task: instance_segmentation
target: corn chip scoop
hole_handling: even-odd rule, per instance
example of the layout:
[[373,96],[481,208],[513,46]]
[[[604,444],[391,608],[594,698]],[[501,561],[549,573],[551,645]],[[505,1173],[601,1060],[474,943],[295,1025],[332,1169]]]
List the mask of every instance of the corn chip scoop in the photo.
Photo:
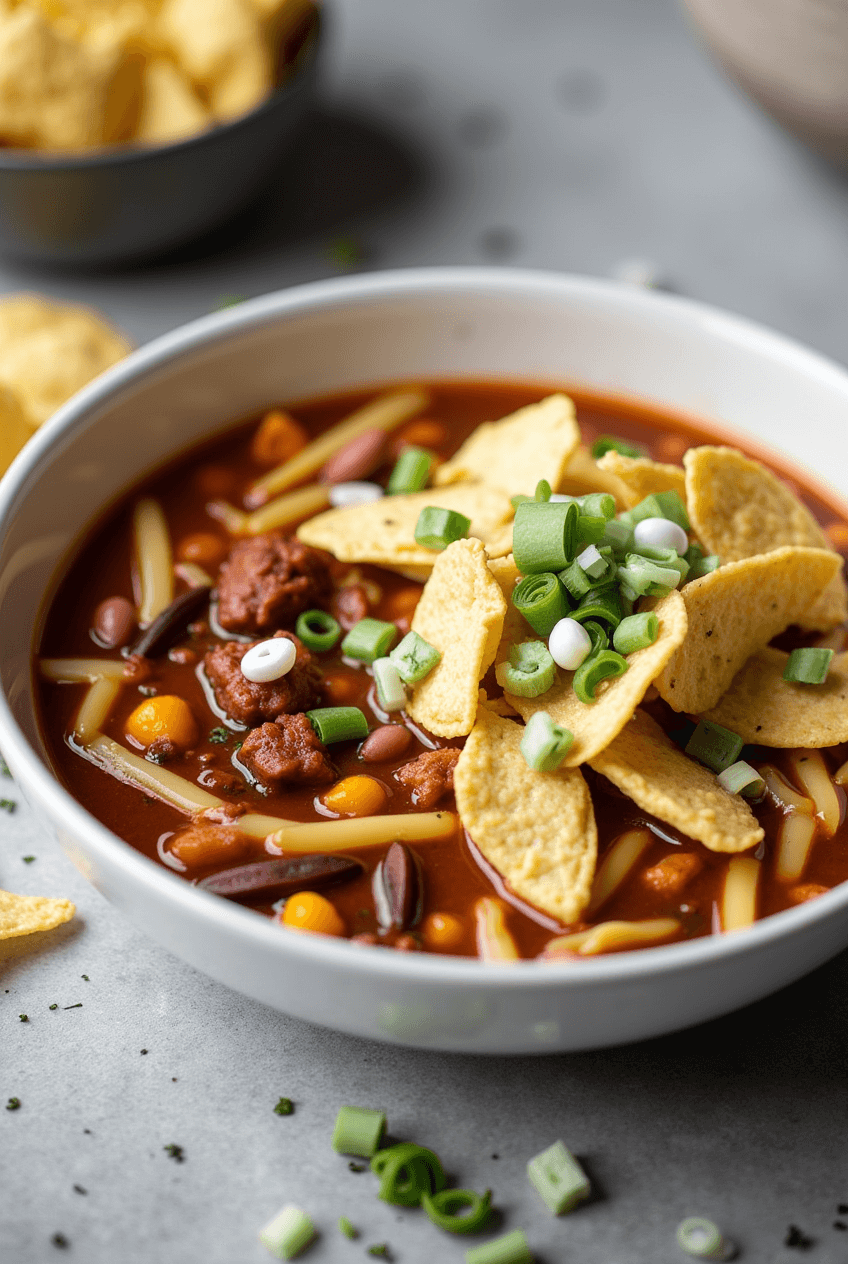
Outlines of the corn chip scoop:
[[841,568],[841,557],[823,549],[791,546],[726,564],[685,586],[680,594],[688,620],[686,636],[656,681],[661,696],[674,710],[700,715],[715,707],[747,660],[791,624],[797,623]]
[[500,588],[488,568],[485,550],[479,540],[457,540],[439,555],[414,613],[411,629],[439,651],[441,657],[437,666],[414,687],[407,712],[413,720],[435,735],[450,738],[467,735],[475,723],[480,682],[495,656],[506,610],[506,603]]
[[597,833],[591,797],[581,773],[576,768],[543,774],[529,769],[519,747],[524,727],[481,706],[475,724],[460,755],[454,774],[454,788],[461,822],[481,852],[521,898],[567,925],[577,920],[589,900],[597,855]]
[[633,718],[604,750],[590,761],[590,765],[644,810],[715,852],[734,853],[749,849],[763,839],[764,833],[744,799],[724,790],[713,773],[689,757],[670,740],[663,730],[646,712],[638,710]]
[[604,492],[613,495],[619,508],[626,507],[628,499],[627,486],[616,474],[604,468],[591,455],[590,449],[581,443],[574,451],[556,487],[556,491],[575,496],[596,492]]
[[632,458],[610,449],[597,462],[597,469],[618,479],[626,490],[623,494],[625,506],[628,510],[651,494],[666,491],[676,491],[686,505],[687,493],[684,468],[678,466],[656,462],[648,458]]
[[512,554],[505,557],[489,560],[489,569],[501,589],[506,605],[506,610],[501,635],[496,652],[494,662],[498,665],[508,659],[511,646],[535,637],[526,621],[512,602],[512,594],[521,577]]
[[511,546],[511,529],[504,531],[514,512],[508,496],[483,484],[461,483],[453,486],[388,497],[366,504],[329,510],[310,519],[298,528],[297,535],[305,544],[328,551],[341,561],[377,564],[423,580],[429,575],[441,554],[418,544],[413,535],[422,509],[431,506],[454,510],[470,519],[469,535],[496,553],[508,553]]
[[436,469],[434,480],[438,486],[468,481],[484,483],[509,495],[519,493],[532,494],[538,482],[545,479],[552,488],[557,488],[570,460],[580,444],[580,435],[573,402],[566,395],[557,393],[536,404],[529,405],[498,421],[480,424],[452,458]]
[[[765,467],[732,448],[704,446],[688,450],[684,457],[687,506],[694,532],[708,553],[718,554],[723,565],[789,546],[831,550],[829,542],[813,515],[784,483]],[[848,614],[848,596],[840,567],[830,584],[807,611],[799,611],[797,621],[804,627],[826,631],[844,622]]]
[[[537,711],[546,711],[555,723],[568,729],[575,738],[561,767],[575,767],[592,760],[612,742],[630,720],[650,686],[685,640],[687,632],[687,613],[682,594],[674,589],[653,607],[658,619],[658,637],[652,644],[627,656],[628,670],[618,678],[601,682],[596,691],[596,701],[591,704],[582,703],[572,688],[573,673],[557,668],[557,678],[551,689],[535,698],[521,697],[506,692],[505,696],[526,721]],[[524,634],[524,642],[532,638]]]
[[0,890],[0,939],[12,938],[50,930],[71,919],[75,913],[75,906],[70,900],[33,896],[23,896]]
[[745,742],[777,748],[826,748],[848,741],[848,653],[836,654],[831,662],[827,677],[821,685],[811,686],[782,680],[789,656],[777,648],[765,647],[752,656],[739,671],[717,705],[702,717],[737,733]]

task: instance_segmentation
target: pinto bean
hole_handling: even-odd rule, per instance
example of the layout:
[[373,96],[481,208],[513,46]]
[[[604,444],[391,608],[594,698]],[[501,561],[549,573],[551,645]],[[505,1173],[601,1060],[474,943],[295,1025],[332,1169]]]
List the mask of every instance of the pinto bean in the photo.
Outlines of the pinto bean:
[[104,601],[96,608],[92,629],[97,639],[104,647],[111,648],[122,647],[128,643],[136,627],[136,617],[134,607],[125,597],[117,596]]
[[391,761],[405,754],[412,740],[412,733],[402,724],[387,724],[376,729],[366,738],[360,749],[360,756],[366,762],[378,763]]
[[337,483],[360,480],[368,475],[380,464],[386,441],[385,431],[375,428],[363,432],[344,446],[330,458],[323,470],[323,477],[326,482]]

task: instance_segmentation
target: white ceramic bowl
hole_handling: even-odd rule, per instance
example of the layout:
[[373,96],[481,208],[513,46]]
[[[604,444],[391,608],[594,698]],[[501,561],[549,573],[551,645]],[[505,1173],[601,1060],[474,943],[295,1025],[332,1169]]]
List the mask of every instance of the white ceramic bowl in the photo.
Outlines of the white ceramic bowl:
[[431,1048],[493,1053],[566,1050],[602,1046],[657,1035],[727,1012],[798,978],[848,944],[848,885],[735,934],[586,961],[489,967],[476,961],[382,951],[287,930],[241,907],[200,892],[134,851],[89,814],[52,778],[33,717],[31,655],[43,594],[86,523],[129,484],[192,443],[273,402],[395,379],[464,376],[567,382],[637,395],[736,426],[848,488],[845,429],[848,412],[848,374],[805,349],[752,325],[690,302],[586,279],[519,271],[442,269],[388,273],[313,284],[246,303],[169,334],[134,354],[76,397],[40,431],[0,484],[0,746],[27,797],[74,862],[106,897],[172,952],[225,984],[282,1010],[351,1033]]

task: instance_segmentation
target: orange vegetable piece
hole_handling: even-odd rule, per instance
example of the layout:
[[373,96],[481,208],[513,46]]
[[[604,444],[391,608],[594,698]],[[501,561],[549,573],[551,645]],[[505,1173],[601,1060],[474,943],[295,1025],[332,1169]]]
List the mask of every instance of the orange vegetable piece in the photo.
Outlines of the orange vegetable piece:
[[311,891],[305,891],[292,896],[286,901],[281,918],[283,924],[289,927],[314,933],[336,936],[344,936],[346,928],[340,916],[331,902],[319,894]]
[[803,903],[815,898],[826,893],[831,888],[815,883],[808,883],[794,886],[787,893],[790,900],[795,904]]
[[411,422],[401,429],[394,438],[392,445],[393,456],[397,456],[404,447],[411,446],[421,447],[427,449],[439,448],[446,443],[448,436],[447,429],[443,423],[428,419],[420,419]]
[[358,680],[348,673],[330,674],[323,679],[321,687],[322,699],[326,705],[342,706],[349,705],[355,705],[360,686]]
[[692,441],[683,435],[668,433],[659,438],[654,444],[655,460],[661,463],[680,464],[684,454],[693,445]]
[[428,915],[423,921],[421,927],[422,936],[427,947],[435,950],[456,948],[461,943],[463,936],[463,926],[461,920],[452,914],[435,912]]
[[422,586],[417,585],[400,588],[388,596],[385,602],[385,612],[380,616],[391,621],[397,621],[401,619],[410,619],[414,613],[422,594]]
[[344,816],[363,817],[376,814],[384,806],[387,797],[385,788],[376,779],[363,775],[355,775],[343,779],[327,791],[322,798],[323,804],[332,811]]
[[305,447],[309,438],[304,428],[286,412],[274,410],[266,414],[253,437],[250,450],[252,459],[262,466],[271,467],[284,463]]
[[180,696],[162,695],[147,699],[134,709],[126,722],[126,733],[146,749],[158,738],[168,738],[179,750],[186,750],[195,745],[198,739],[198,728],[189,705]]
[[848,547],[848,525],[841,522],[833,522],[826,527],[824,531],[832,547],[838,551],[845,551]]
[[642,873],[643,881],[659,893],[666,895],[678,894],[703,868],[703,860],[695,853],[681,853],[668,856]]
[[184,537],[178,544],[176,552],[178,560],[182,562],[189,562],[203,566],[215,566],[222,560],[228,549],[226,542],[216,535],[210,532],[197,532]]

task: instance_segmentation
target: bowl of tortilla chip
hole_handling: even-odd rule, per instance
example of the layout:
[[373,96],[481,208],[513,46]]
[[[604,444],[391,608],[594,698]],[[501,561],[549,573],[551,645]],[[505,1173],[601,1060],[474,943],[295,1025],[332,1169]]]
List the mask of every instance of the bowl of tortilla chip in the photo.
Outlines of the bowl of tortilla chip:
[[215,0],[213,13],[204,0],[53,0],[25,0],[12,10],[0,9],[0,251],[12,257],[63,266],[106,265],[160,255],[226,222],[253,200],[279,165],[302,123],[315,91],[322,16],[312,0]]
[[[724,1014],[790,983],[837,953],[848,943],[848,883],[747,927],[635,951],[506,962],[389,951],[294,930],[190,885],[123,842],[83,808],[52,774],[34,713],[33,630],[65,556],[93,518],[131,484],[186,449],[269,406],[372,384],[455,378],[523,380],[566,390],[570,384],[635,397],[709,420],[718,439],[761,450],[772,447],[848,492],[844,445],[848,373],[807,349],[745,321],[689,301],[600,281],[541,272],[450,268],[389,272],[314,283],[250,301],[177,330],[136,351],[78,394],[38,431],[0,484],[0,747],[26,795],[65,851],[103,894],[167,949],[226,985],[283,1011],[346,1032],[419,1047],[483,1053],[547,1052],[604,1046],[656,1036]],[[757,558],[753,590],[767,573],[771,601],[780,568]],[[794,592],[798,548],[787,572]],[[464,777],[462,795],[474,795],[473,778]]]

